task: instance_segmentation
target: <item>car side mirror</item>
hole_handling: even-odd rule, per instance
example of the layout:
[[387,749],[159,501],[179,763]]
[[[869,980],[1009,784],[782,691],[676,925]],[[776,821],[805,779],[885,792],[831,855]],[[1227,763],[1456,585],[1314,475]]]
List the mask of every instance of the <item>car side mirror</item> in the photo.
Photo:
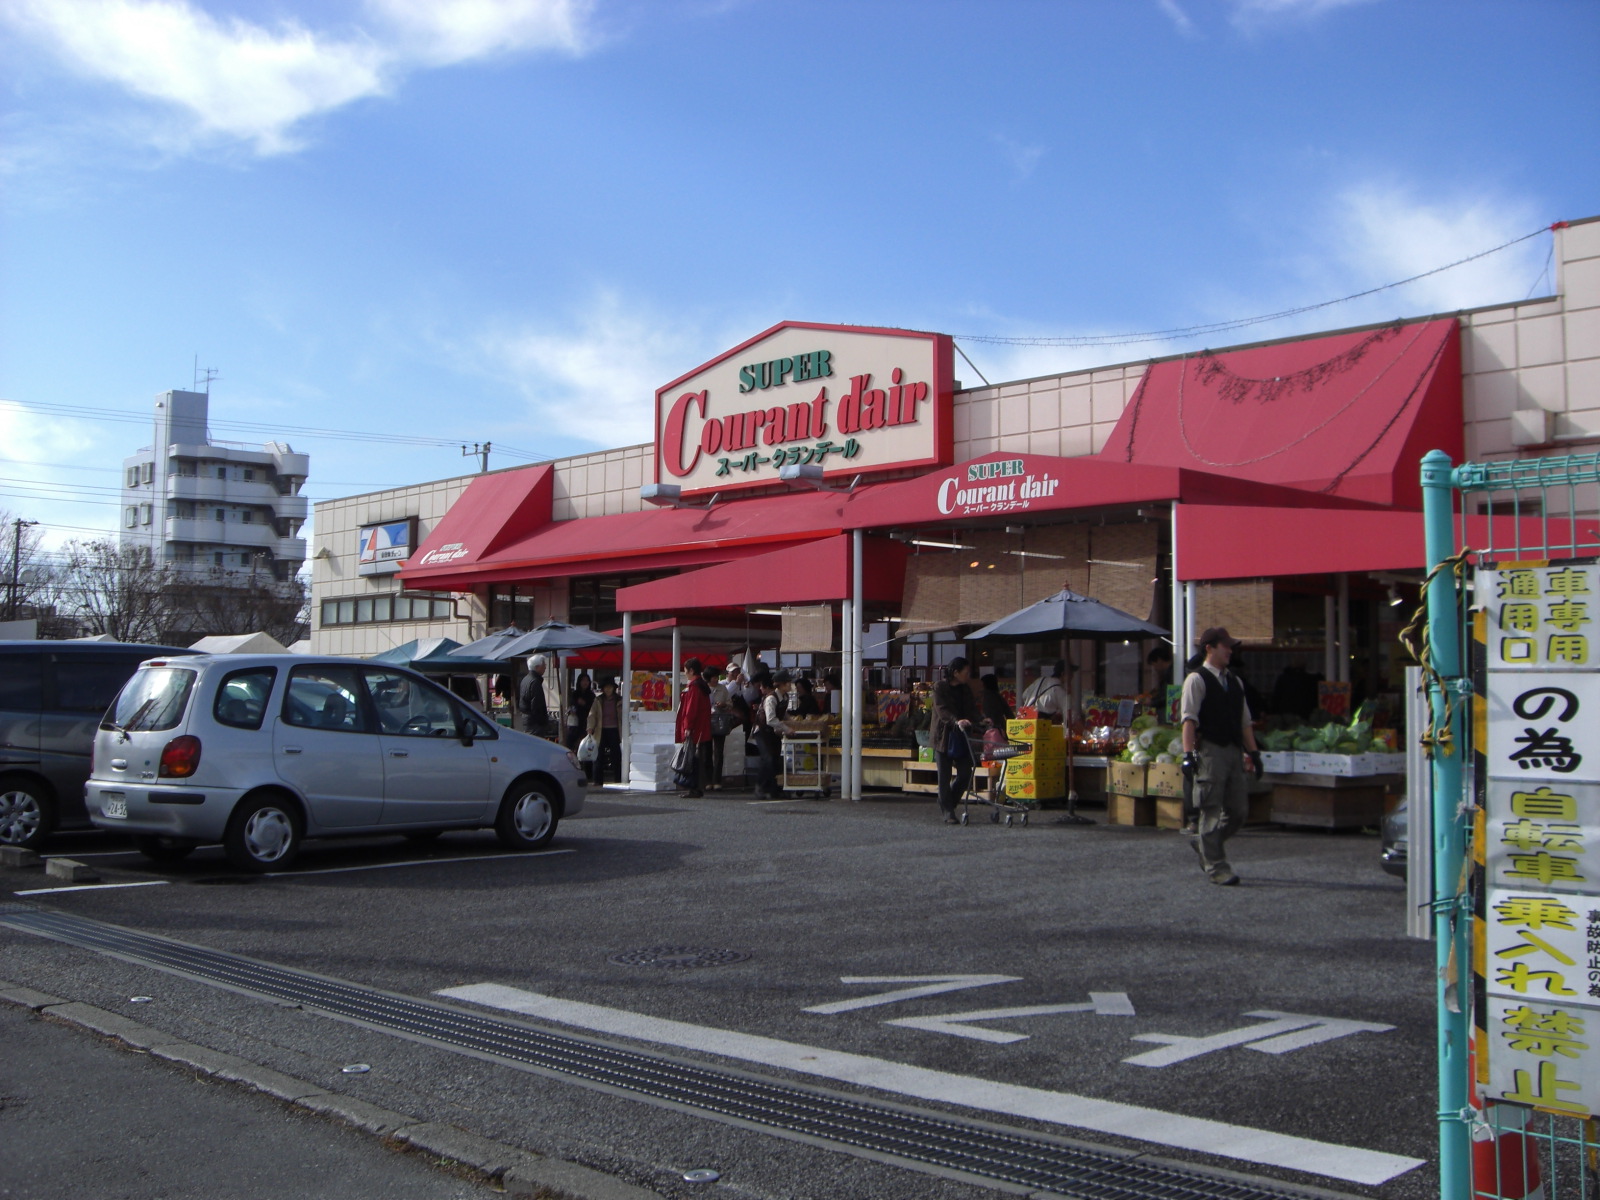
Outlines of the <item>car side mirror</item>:
[[475,741],[475,736],[473,728],[470,723],[464,723],[461,727],[460,737],[459,740],[464,747],[471,747]]

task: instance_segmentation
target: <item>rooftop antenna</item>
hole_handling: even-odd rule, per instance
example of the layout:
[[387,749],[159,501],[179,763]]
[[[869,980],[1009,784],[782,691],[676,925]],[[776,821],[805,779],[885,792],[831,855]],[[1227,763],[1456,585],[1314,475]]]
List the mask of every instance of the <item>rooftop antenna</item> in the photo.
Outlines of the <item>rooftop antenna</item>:
[[218,370],[213,368],[207,368],[202,371],[198,366],[198,357],[197,353],[194,357],[194,365],[192,391],[199,392],[203,383],[205,395],[209,396],[210,383],[219,376]]

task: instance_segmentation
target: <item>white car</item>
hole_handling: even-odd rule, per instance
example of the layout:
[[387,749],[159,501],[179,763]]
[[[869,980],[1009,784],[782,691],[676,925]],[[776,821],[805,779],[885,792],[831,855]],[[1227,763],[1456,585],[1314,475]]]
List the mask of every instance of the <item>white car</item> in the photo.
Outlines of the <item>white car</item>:
[[111,706],[96,735],[85,803],[93,825],[132,834],[140,851],[159,862],[180,859],[200,843],[220,841],[234,866],[258,872],[286,867],[305,838],[393,833],[421,840],[446,829],[494,827],[503,845],[529,851],[548,845],[561,819],[581,811],[588,781],[572,753],[552,742],[501,727],[417,673],[398,667],[346,659],[275,655],[203,655],[152,659],[141,664]]

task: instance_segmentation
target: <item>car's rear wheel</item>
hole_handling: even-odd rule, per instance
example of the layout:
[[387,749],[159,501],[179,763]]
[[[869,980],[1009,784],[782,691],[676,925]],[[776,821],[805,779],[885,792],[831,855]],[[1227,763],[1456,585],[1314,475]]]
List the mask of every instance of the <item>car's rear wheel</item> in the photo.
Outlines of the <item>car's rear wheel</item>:
[[36,849],[55,825],[54,799],[43,784],[24,776],[8,776],[0,779],[0,845],[13,846]]
[[141,835],[134,838],[134,845],[141,854],[153,862],[167,864],[179,862],[189,856],[199,844],[191,840],[158,835]]
[[549,783],[535,779],[517,780],[508,790],[498,812],[495,827],[499,839],[505,847],[515,850],[535,850],[543,848],[553,839],[559,819],[559,804]]
[[303,826],[298,806],[280,795],[266,795],[242,801],[230,818],[223,840],[226,855],[230,863],[239,869],[258,873],[286,867],[298,852],[303,835]]

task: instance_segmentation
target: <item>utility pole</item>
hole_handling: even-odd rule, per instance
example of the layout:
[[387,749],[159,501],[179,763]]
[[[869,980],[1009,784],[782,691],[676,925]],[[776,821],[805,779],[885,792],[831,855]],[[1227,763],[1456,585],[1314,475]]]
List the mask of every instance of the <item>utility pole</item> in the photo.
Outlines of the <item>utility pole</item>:
[[23,528],[38,525],[37,521],[17,518],[12,521],[13,529],[13,549],[8,610],[8,620],[16,620],[19,609],[18,595],[19,589],[20,554],[21,532]]
[[470,450],[463,444],[461,448],[462,456],[476,456],[480,458],[480,473],[486,473],[488,469],[488,459],[491,448],[491,443],[487,441],[480,445],[475,442]]

